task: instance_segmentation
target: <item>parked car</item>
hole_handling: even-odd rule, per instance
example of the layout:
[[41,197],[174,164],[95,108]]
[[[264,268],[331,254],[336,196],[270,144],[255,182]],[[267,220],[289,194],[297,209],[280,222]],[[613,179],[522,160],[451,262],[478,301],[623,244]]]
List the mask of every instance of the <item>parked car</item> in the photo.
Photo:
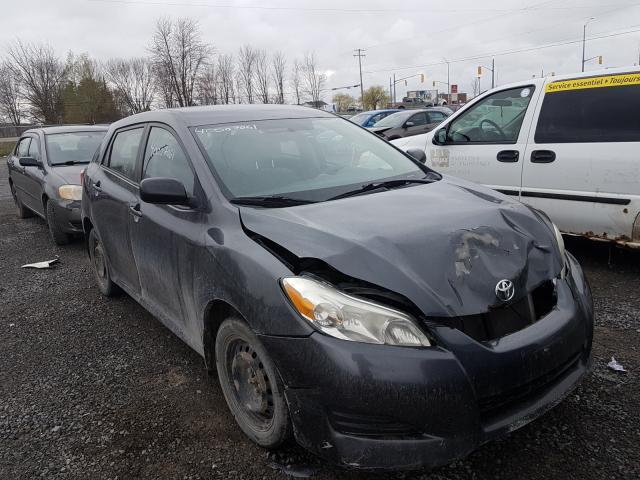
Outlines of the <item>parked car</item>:
[[53,241],[59,245],[68,243],[73,235],[82,234],[80,211],[81,190],[80,181],[80,171],[86,167],[107,131],[107,126],[62,126],[32,129],[25,132],[18,141],[14,150],[8,158],[9,183],[19,217],[25,218],[35,214],[46,220]]
[[609,241],[633,247],[640,247],[640,184],[639,180],[640,118],[636,113],[640,107],[640,73],[637,68],[617,69],[527,80],[497,88],[487,92],[456,112],[437,131],[397,143],[401,148],[419,148],[426,152],[429,165],[441,172],[481,183],[546,212],[563,232]]
[[443,107],[431,107],[431,108],[416,110],[407,110],[392,114],[377,122],[374,126],[369,128],[369,130],[389,140],[421,134],[429,131],[438,125],[447,118],[451,114]]
[[257,444],[274,449],[293,435],[302,446],[333,463],[361,468],[415,468],[443,464],[529,422],[559,402],[585,374],[590,357],[593,322],[591,295],[579,264],[564,248],[561,235],[544,214],[487,188],[462,180],[444,177],[422,164],[423,151],[413,151],[414,158],[348,121],[325,112],[300,107],[237,105],[160,110],[139,114],[114,123],[84,176],[82,214],[89,255],[99,289],[109,297],[121,287],[203,357],[207,368],[216,372],[227,403],[240,428]]
[[365,128],[374,126],[376,122],[394,113],[403,111],[399,109],[384,109],[382,110],[374,110],[360,113],[350,118],[351,121]]

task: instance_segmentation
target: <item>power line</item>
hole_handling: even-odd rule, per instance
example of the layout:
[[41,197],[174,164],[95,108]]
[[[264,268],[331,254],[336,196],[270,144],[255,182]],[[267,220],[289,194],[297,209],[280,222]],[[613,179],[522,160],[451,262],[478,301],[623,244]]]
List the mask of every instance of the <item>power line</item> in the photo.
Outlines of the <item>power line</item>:
[[[165,2],[151,0],[147,1],[137,0],[86,0],[91,2],[157,6],[176,6],[199,7],[217,9],[240,10],[285,11],[293,11],[313,13],[366,14],[386,14],[402,12],[419,13],[439,13],[448,14],[478,12],[521,12],[529,9],[544,10],[566,10],[600,8],[604,6],[613,6],[622,7],[630,4],[617,5],[609,4],[585,5],[569,7],[556,6],[543,8],[537,7],[523,7],[502,9],[478,8],[453,9],[449,8],[429,8],[425,9],[405,8],[372,9],[352,8],[282,6],[248,5],[238,5],[202,2],[169,1]],[[543,4],[553,2],[543,2]]]
[[[582,42],[582,38],[575,40],[570,40],[517,49],[493,52],[489,52],[472,56],[449,60],[450,63],[457,63],[497,56],[502,56],[562,46],[580,43]],[[425,64],[399,67],[395,67],[363,72],[366,74],[389,72],[443,65],[447,62],[441,62]],[[604,34],[596,36],[588,37],[587,40],[594,40],[615,37],[640,32],[640,28],[617,33]],[[639,27],[640,25],[634,25],[625,28],[630,28]]]

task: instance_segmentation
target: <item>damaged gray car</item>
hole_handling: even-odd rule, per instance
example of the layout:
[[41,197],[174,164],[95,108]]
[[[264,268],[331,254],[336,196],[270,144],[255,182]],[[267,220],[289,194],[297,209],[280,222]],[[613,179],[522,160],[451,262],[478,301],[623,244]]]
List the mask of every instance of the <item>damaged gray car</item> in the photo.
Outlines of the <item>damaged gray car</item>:
[[153,111],[135,115],[113,124],[83,178],[82,222],[97,283],[105,296],[124,290],[202,356],[209,370],[216,373],[230,411],[245,434],[262,447],[275,448],[292,437],[303,447],[335,464],[366,469],[416,469],[440,465],[464,456],[482,444],[521,427],[558,403],[573,389],[588,369],[593,331],[593,308],[589,287],[575,258],[565,251],[561,235],[546,215],[485,187],[440,174],[423,165],[423,151],[410,156],[353,123],[321,111],[299,107],[238,105]]

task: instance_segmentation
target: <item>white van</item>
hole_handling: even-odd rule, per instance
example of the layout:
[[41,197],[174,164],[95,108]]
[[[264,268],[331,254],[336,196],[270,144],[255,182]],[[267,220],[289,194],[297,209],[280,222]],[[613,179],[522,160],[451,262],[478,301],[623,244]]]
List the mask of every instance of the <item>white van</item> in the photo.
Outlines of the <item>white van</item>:
[[437,171],[481,183],[545,211],[563,232],[617,242],[640,249],[640,72],[636,67],[533,79],[496,88],[483,94],[456,112],[430,133],[396,140],[391,142],[402,149],[419,148],[426,152],[426,163]]

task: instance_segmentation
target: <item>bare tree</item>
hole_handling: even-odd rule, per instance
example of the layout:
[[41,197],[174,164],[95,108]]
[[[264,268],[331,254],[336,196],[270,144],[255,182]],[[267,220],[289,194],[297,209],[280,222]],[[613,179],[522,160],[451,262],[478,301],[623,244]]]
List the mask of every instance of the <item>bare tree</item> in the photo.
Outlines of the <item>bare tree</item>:
[[154,99],[154,74],[152,66],[148,59],[141,57],[140,58],[122,59],[111,59],[107,61],[104,67],[105,75],[108,80],[116,91],[129,113],[133,114],[149,110]]
[[218,103],[218,87],[219,75],[213,65],[210,65],[202,74],[199,78],[198,83],[198,93],[199,103],[202,105],[214,105]]
[[21,104],[20,89],[20,80],[9,67],[8,62],[0,63],[0,114],[6,117],[13,125],[20,125],[23,112]]
[[286,61],[284,54],[281,52],[276,52],[272,58],[272,77],[275,85],[276,91],[276,95],[275,102],[281,104],[285,103],[284,87],[285,83]]
[[234,63],[233,56],[229,54],[218,55],[217,66],[218,80],[217,84],[218,92],[218,96],[221,103],[226,104],[233,103],[233,98],[235,94],[234,81],[235,68]]
[[245,45],[240,48],[239,54],[238,71],[238,90],[243,94],[249,104],[254,103],[255,87],[254,83],[255,81],[257,56],[257,51],[249,45]]
[[269,103],[269,97],[270,75],[266,50],[257,50],[256,53],[255,76],[257,93],[260,100],[265,104]]
[[294,61],[292,72],[291,82],[294,92],[296,100],[296,104],[300,106],[302,81],[301,78],[301,72],[302,68],[300,63],[296,58]]
[[318,71],[317,62],[315,55],[316,54],[312,52],[305,55],[302,66],[303,88],[304,92],[309,96],[317,108],[320,99],[321,93],[324,84],[326,80],[326,76]]
[[[163,18],[157,21],[155,30],[149,50],[152,56],[158,82],[163,81],[168,81],[172,95],[179,106],[189,106],[194,104],[194,94],[199,75],[208,65],[213,48],[201,39],[198,23],[194,20],[186,18],[173,19]],[[169,97],[168,92],[162,92],[166,101]]]
[[22,93],[24,98],[31,106],[31,115],[35,120],[47,123],[58,123],[62,117],[63,104],[62,100],[67,71],[65,65],[55,54],[50,46],[38,43],[27,43],[17,40],[9,48],[9,69],[21,84],[23,89]]

